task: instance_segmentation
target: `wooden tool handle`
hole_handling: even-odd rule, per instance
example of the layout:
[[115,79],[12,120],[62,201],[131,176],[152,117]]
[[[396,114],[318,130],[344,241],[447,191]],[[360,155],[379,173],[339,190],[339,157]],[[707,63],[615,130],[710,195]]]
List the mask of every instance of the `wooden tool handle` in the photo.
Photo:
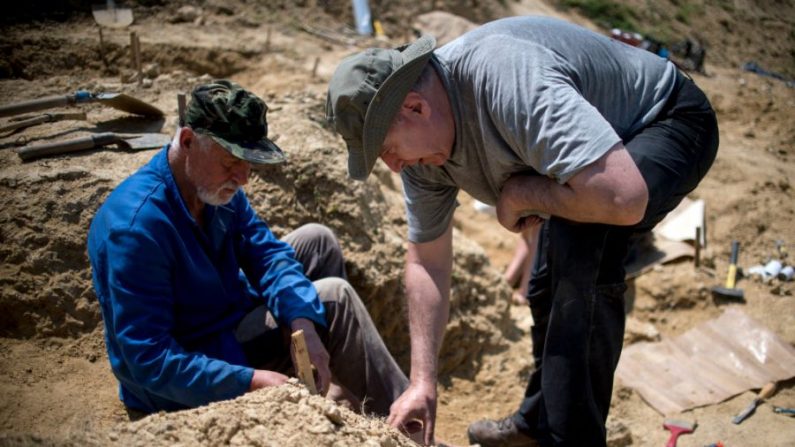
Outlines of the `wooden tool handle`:
[[314,379],[312,368],[307,349],[303,330],[299,330],[291,334],[295,357],[295,364],[296,372],[300,381],[305,384],[312,394],[318,394]]
[[42,157],[85,150],[118,142],[120,138],[116,134],[110,133],[103,133],[92,136],[84,137],[71,140],[23,147],[15,151],[23,161],[28,161]]
[[0,106],[0,117],[12,116],[24,113],[37,111],[46,109],[66,106],[74,103],[74,95],[59,95],[57,96],[51,96],[33,100],[2,106]]
[[775,393],[776,389],[776,382],[769,382],[762,387],[758,394],[757,398],[761,400],[767,399]]
[[65,120],[86,120],[86,115],[82,111],[77,113],[46,113],[42,115],[14,122],[0,128],[0,132],[4,132],[6,131],[29,127],[44,123]]
[[0,132],[4,132],[17,129],[29,127],[51,121],[47,114],[40,116],[14,122],[0,128]]

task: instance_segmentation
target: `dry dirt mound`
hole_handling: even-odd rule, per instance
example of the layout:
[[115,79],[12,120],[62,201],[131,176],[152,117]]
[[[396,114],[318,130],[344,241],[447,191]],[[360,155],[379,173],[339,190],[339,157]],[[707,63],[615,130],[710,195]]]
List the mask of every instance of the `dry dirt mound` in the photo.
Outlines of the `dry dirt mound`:
[[210,445],[253,446],[324,446],[354,445],[378,447],[409,447],[415,444],[381,420],[361,416],[322,397],[310,395],[306,388],[293,384],[261,390],[232,401],[218,402],[201,408],[170,414],[156,414],[134,423],[122,425],[111,432],[107,439],[119,445],[135,446]]
[[309,394],[307,389],[293,381],[285,385],[259,390],[232,401],[217,402],[200,408],[172,413],[161,413],[152,415],[133,423],[120,424],[108,433],[94,432],[76,434],[66,439],[55,439],[22,435],[0,436],[0,445],[53,445],[96,446],[113,445],[136,446],[205,446],[218,445],[266,447],[305,446],[330,447],[334,446],[405,447],[417,445],[381,420],[359,415],[324,398]]

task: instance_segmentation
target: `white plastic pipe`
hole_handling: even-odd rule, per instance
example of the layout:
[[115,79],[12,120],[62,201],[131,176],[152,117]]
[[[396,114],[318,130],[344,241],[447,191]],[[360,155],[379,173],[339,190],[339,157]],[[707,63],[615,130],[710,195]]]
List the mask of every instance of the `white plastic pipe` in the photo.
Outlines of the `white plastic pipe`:
[[359,34],[369,36],[373,34],[371,11],[369,5],[368,0],[352,0],[353,12],[356,24],[356,29]]

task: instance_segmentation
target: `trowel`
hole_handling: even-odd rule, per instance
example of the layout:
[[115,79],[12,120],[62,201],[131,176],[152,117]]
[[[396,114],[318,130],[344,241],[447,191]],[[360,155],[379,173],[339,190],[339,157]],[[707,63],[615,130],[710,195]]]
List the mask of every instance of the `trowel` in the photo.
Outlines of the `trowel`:
[[82,103],[93,102],[99,102],[119,110],[138,115],[158,117],[163,116],[163,112],[157,108],[140,100],[125,94],[117,93],[105,93],[107,92],[94,93],[82,90],[80,90],[70,95],[55,95],[28,101],[0,106],[0,117],[10,116],[52,108],[61,107]]
[[39,158],[97,148],[115,144],[120,150],[142,150],[158,148],[170,143],[170,136],[158,133],[132,134],[118,134],[110,132],[106,132],[70,140],[23,147],[15,150],[15,151],[23,161],[30,161]]

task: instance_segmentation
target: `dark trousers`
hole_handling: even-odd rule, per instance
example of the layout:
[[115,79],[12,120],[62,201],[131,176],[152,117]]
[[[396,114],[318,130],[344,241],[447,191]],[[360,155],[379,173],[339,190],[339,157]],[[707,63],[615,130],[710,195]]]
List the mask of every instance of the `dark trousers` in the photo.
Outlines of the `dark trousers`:
[[535,369],[529,380],[524,399],[514,418],[519,429],[532,435],[543,445],[602,446],[606,444],[605,424],[610,404],[614,373],[622,348],[625,319],[623,296],[625,289],[623,261],[627,253],[630,237],[637,233],[649,231],[689,193],[695,188],[711,166],[717,153],[718,131],[715,115],[706,97],[691,80],[680,75],[673,93],[655,121],[624,143],[649,187],[649,203],[643,220],[638,225],[623,227],[598,224],[582,224],[555,217],[544,223],[528,294],[534,325],[531,332]]

